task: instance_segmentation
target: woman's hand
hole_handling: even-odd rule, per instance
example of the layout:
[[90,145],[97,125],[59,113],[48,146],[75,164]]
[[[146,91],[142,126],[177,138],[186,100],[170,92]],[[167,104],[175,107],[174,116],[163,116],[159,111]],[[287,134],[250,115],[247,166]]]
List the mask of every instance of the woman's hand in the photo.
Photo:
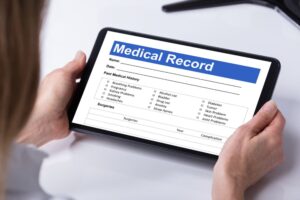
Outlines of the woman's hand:
[[85,54],[79,51],[73,60],[63,67],[54,71],[46,76],[40,85],[35,105],[29,120],[17,138],[17,142],[36,145],[36,146],[40,146],[52,140],[63,138],[69,135],[69,124],[67,114],[67,107],[70,100],[76,87],[76,79],[79,78],[86,62],[86,58]]
[[253,119],[236,130],[234,134],[229,138],[225,145],[214,168],[213,183],[212,196],[214,200],[237,200],[244,199],[244,193],[248,187],[254,184],[272,169],[283,161],[283,155],[282,134],[285,122],[284,117],[278,109],[273,101],[267,102],[253,118]]

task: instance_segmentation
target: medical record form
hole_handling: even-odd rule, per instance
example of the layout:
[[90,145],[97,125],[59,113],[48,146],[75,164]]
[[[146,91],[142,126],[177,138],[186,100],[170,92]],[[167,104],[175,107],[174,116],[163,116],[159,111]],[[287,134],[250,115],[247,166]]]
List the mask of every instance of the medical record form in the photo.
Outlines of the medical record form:
[[230,54],[152,39],[120,33],[108,31],[103,42],[102,46],[72,122],[78,124],[84,125],[114,132],[198,151],[206,152],[211,154],[218,155],[226,140],[238,127],[252,118],[269,70],[271,62],[267,61]]

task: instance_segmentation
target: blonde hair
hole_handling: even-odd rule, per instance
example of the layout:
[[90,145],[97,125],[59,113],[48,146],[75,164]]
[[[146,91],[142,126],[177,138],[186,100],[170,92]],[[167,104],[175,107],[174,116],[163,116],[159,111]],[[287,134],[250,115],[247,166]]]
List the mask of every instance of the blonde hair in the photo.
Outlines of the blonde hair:
[[44,5],[44,1],[40,0],[0,0],[0,96],[0,181],[0,200],[4,200],[6,165],[8,156],[10,149],[12,143],[24,124],[25,124],[32,109],[36,96],[39,79],[39,35],[41,24],[41,17]]

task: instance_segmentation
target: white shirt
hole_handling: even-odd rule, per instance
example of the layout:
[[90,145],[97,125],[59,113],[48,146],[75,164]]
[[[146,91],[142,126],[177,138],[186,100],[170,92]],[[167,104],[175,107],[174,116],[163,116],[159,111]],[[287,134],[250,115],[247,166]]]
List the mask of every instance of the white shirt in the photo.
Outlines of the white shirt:
[[65,198],[55,198],[45,192],[41,187],[39,183],[39,176],[41,167],[43,160],[48,156],[46,153],[39,150],[34,147],[28,146],[26,145],[14,144],[11,151],[10,158],[8,164],[8,169],[6,185],[6,200],[55,200],[68,200]]

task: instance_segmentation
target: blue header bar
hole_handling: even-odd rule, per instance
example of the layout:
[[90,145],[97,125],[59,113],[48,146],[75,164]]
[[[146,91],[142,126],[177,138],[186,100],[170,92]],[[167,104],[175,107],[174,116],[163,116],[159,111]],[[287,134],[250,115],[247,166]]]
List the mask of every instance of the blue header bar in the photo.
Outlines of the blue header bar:
[[221,77],[252,83],[256,83],[260,70],[256,68],[235,64],[220,61],[204,58],[174,52],[153,48],[137,45],[132,44],[118,41],[114,41],[110,54],[111,55],[118,56],[161,65],[202,73],[208,74]]

